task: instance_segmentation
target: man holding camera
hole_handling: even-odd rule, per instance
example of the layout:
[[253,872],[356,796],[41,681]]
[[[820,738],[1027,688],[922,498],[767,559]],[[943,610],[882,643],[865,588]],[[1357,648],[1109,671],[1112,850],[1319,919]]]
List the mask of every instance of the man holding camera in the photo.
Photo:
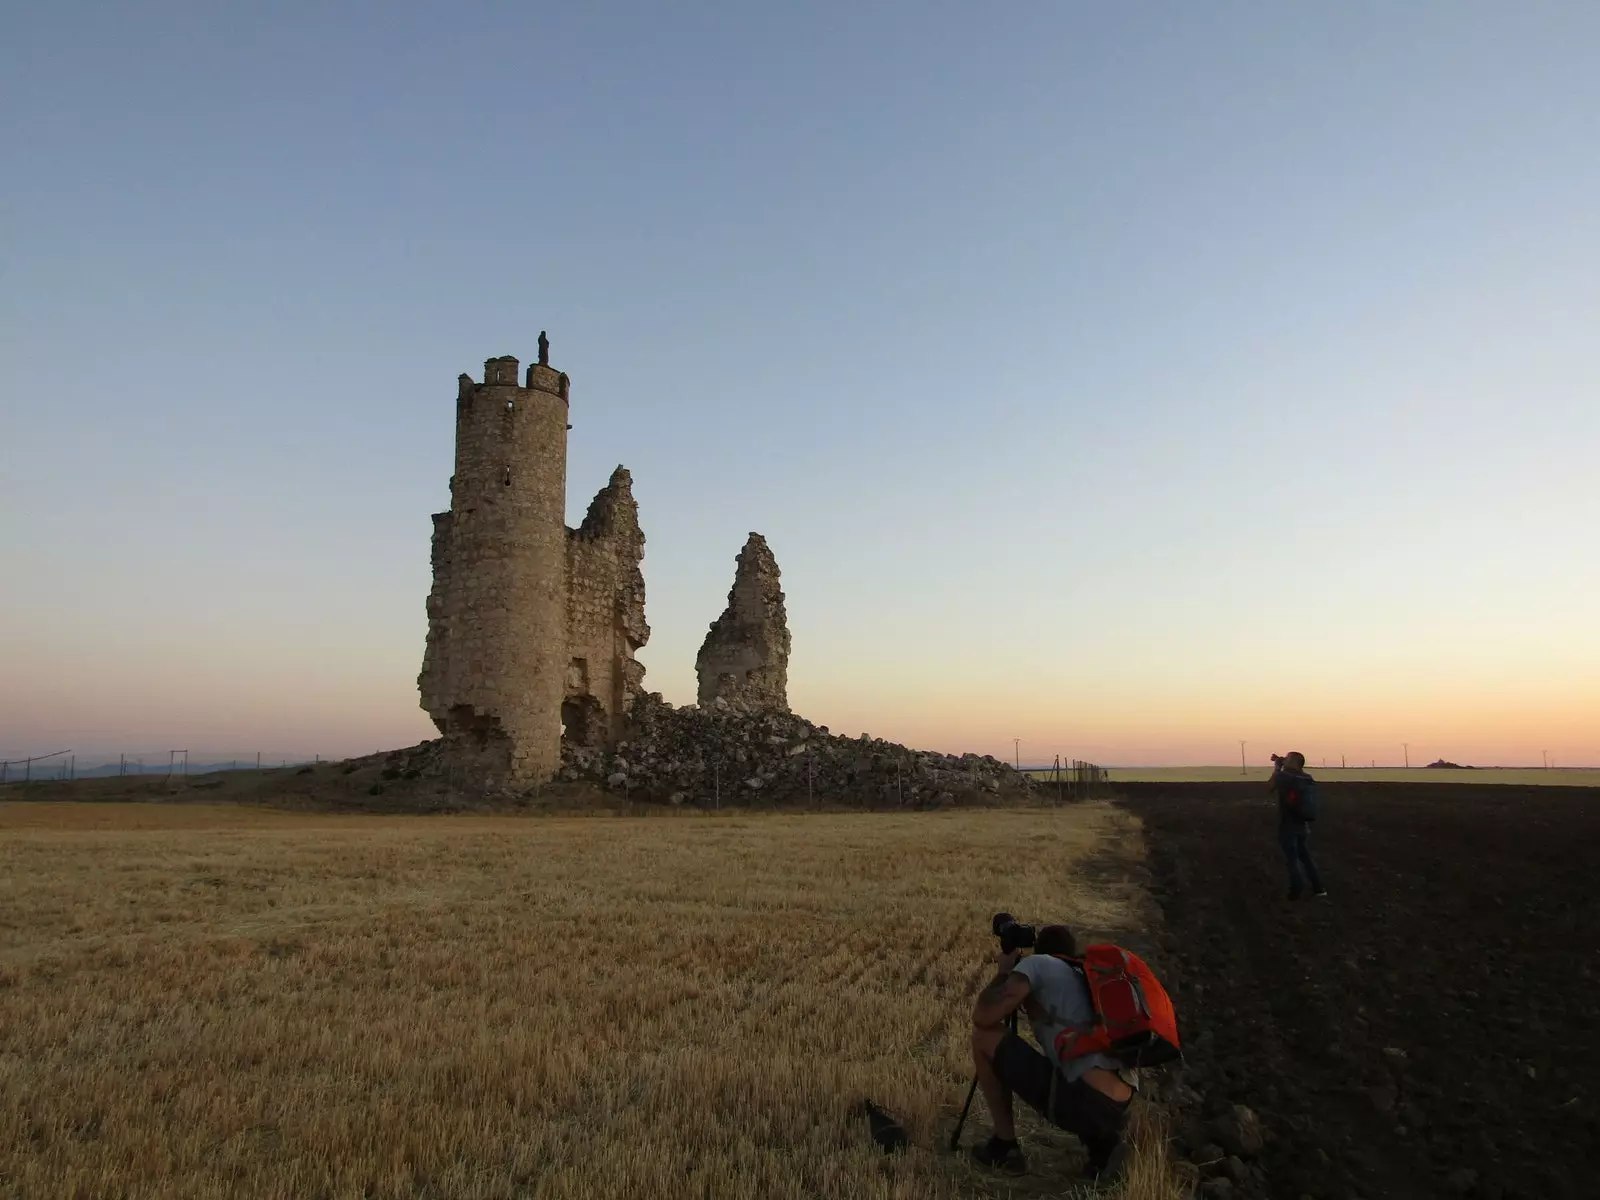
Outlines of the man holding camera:
[[[1017,1095],[1054,1124],[1079,1136],[1090,1156],[1085,1174],[1095,1178],[1115,1174],[1123,1155],[1127,1113],[1134,1091],[1117,1060],[1099,1053],[1062,1061],[1057,1057],[1057,1036],[1069,1026],[1089,1026],[1096,1015],[1084,975],[1063,959],[1077,956],[1076,940],[1067,926],[1051,925],[1040,928],[1032,939],[1034,953],[1024,956],[1018,946],[1028,944],[1003,937],[997,975],[978,995],[973,1014],[972,1050],[977,1079],[993,1120],[993,1136],[972,1150],[972,1158],[981,1165],[1020,1174],[1026,1171],[1026,1161],[1015,1135],[1012,1096]],[[1015,1013],[1025,1012],[1042,1053],[1015,1032]]]
[[1328,894],[1310,850],[1310,823],[1316,819],[1317,811],[1315,780],[1305,771],[1305,756],[1296,750],[1282,756],[1273,754],[1274,771],[1268,789],[1276,796],[1279,815],[1279,842],[1287,863],[1289,882],[1288,900],[1297,901],[1303,893],[1308,878],[1313,897],[1326,898]]

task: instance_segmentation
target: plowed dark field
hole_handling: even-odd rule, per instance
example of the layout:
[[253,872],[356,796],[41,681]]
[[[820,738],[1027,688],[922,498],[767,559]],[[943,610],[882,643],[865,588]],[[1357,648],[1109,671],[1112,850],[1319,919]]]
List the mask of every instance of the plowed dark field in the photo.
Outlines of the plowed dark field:
[[1244,1192],[1296,1199],[1463,1196],[1560,1200],[1600,1197],[1600,795],[1595,789],[1362,784],[1328,785],[1312,845],[1332,897],[1291,903],[1275,837],[1276,813],[1261,783],[1245,785],[1121,785],[1118,792],[1146,824],[1156,894],[1164,909],[1166,948],[1190,1061],[1188,1079],[1213,1113],[1235,1103],[1254,1108],[1268,1131],[1260,1177],[1246,1182]]

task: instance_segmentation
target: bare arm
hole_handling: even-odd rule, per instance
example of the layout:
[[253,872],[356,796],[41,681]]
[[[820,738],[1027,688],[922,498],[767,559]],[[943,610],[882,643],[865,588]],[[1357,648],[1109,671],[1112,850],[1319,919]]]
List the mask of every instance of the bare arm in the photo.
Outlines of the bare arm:
[[1019,955],[1013,953],[1000,956],[998,973],[979,993],[973,1011],[974,1025],[987,1027],[998,1026],[1024,1004],[1032,988],[1027,977],[1012,970]]

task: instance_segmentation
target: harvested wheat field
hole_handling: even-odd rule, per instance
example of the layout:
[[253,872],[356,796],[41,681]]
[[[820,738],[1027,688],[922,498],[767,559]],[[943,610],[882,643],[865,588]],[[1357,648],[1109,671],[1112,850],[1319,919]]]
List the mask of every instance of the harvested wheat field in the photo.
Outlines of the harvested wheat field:
[[[1000,907],[1142,942],[1135,820],[1112,807],[895,815],[606,818],[332,817],[228,806],[0,804],[0,1194],[11,1196],[346,1197],[931,1197],[981,1194],[992,1185],[942,1148],[969,1081],[965,1041],[971,997],[987,977],[988,917]],[[1036,1162],[1061,1168],[1006,1186],[1033,1195],[1066,1194],[1077,1143],[1023,1121]],[[867,1095],[903,1118],[916,1145],[908,1155],[884,1157],[850,1107]],[[966,1141],[988,1131],[980,1099]]]

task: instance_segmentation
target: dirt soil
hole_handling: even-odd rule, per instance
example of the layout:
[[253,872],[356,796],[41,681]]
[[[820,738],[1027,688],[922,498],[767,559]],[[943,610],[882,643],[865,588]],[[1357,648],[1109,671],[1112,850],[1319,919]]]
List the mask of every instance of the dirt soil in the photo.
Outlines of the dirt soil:
[[1204,1121],[1239,1103],[1256,1110],[1268,1132],[1259,1175],[1246,1182],[1243,1192],[1296,1199],[1465,1196],[1560,1200],[1600,1195],[1600,908],[1595,898],[1600,840],[1600,789],[1394,784],[1327,785],[1312,845],[1331,897],[1289,903],[1273,808],[1259,782],[1246,785],[1120,785],[1117,791],[1146,824],[1154,886],[1165,915],[1165,956],[1190,1060],[1186,1079],[1202,1096],[1186,1127],[1191,1142],[1204,1139]]

